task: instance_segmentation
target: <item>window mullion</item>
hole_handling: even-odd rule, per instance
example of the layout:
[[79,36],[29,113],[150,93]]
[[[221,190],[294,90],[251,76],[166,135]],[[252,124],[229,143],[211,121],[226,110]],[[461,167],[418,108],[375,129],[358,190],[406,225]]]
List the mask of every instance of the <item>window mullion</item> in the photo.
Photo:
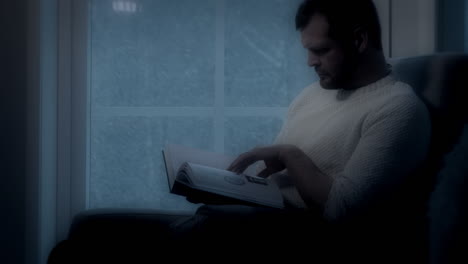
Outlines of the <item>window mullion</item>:
[[214,104],[215,108],[214,119],[214,134],[215,138],[214,147],[217,152],[224,152],[224,107],[225,102],[224,98],[225,96],[224,89],[225,75],[224,77],[225,45],[225,0],[218,0],[216,3],[216,16],[215,35],[216,33],[215,42],[215,90],[215,100]]

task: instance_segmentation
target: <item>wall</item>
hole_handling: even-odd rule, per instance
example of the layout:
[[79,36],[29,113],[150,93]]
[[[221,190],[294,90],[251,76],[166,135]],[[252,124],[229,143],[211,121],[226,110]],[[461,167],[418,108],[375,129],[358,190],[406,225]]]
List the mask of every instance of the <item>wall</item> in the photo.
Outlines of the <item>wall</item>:
[[459,52],[468,51],[468,45],[467,43],[468,35],[467,31],[468,27],[468,21],[465,17],[468,12],[467,8],[468,8],[467,0],[457,0],[443,1],[439,0],[438,7],[438,46],[437,51],[448,51]]
[[0,134],[0,167],[1,171],[0,198],[0,262],[5,264],[14,263],[23,263],[24,259],[25,215],[26,211],[25,202],[26,156],[26,130],[27,86],[27,64],[26,60],[27,48],[27,31],[26,27],[27,9],[27,0],[16,0],[14,1],[3,1],[0,10],[0,25],[2,34],[0,43],[0,85],[1,89],[0,116],[2,127]]
[[392,0],[391,3],[391,44],[391,57],[403,57],[430,54],[434,52],[435,48],[435,41],[436,37],[435,33],[436,23],[436,0]]
[[465,22],[464,20],[465,29],[464,34],[465,32],[465,42],[464,51],[467,52],[468,52],[468,0],[465,0],[465,9],[464,16]]

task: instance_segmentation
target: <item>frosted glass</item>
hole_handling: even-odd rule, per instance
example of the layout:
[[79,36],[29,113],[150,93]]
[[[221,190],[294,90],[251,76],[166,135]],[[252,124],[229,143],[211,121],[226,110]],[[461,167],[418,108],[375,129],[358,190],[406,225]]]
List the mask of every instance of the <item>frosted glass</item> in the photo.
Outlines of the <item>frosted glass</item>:
[[[294,29],[294,18],[296,10],[301,0],[90,0],[90,100],[91,105],[90,166],[88,181],[89,208],[115,207],[119,208],[154,208],[174,210],[193,210],[199,206],[191,204],[182,197],[169,193],[161,151],[165,141],[208,150],[223,146],[222,142],[215,142],[215,138],[224,138],[224,150],[227,154],[236,155],[258,145],[267,145],[273,141],[281,126],[282,120],[276,117],[268,116],[233,116],[232,111],[225,111],[224,107],[286,107],[303,88],[317,79],[313,70],[307,66],[307,55],[300,42],[300,34]],[[224,121],[224,127],[216,125],[219,121]],[[215,120],[218,116],[225,116],[224,120]]]
[[[300,35],[295,29],[294,19],[300,0],[227,0],[226,6],[225,61],[225,100],[227,106],[287,106],[299,91],[316,79],[315,74],[307,65],[306,52],[301,46]],[[252,96],[253,93],[260,96]]]
[[254,147],[264,145],[268,145],[273,142],[281,127],[283,122],[281,118],[271,117],[227,117],[225,123],[225,152],[235,156],[247,151]]
[[92,126],[91,174],[89,178],[89,199],[91,208],[114,207],[147,208],[153,208],[183,210],[190,210],[196,207],[188,202],[181,196],[170,194],[161,152],[165,142],[180,143],[188,146],[213,150],[213,121],[207,118],[179,117],[175,118],[157,117],[148,118],[144,117],[103,117],[93,119]]
[[137,0],[118,1],[114,0],[93,0],[91,8],[91,73],[92,103],[97,106],[210,106],[214,105],[215,19],[216,0]]

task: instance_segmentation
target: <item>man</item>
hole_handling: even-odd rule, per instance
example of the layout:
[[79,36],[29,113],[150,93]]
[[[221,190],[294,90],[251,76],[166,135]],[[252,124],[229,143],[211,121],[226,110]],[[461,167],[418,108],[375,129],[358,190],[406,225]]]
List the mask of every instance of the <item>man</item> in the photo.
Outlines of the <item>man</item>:
[[[291,216],[289,221],[280,221],[273,225],[275,231],[281,229],[291,243],[295,241],[293,233],[309,241],[308,236],[326,243],[333,248],[342,243],[342,249],[366,249],[366,254],[373,251],[377,257],[387,254],[387,262],[400,254],[420,254],[423,247],[419,237],[417,208],[413,208],[416,189],[412,190],[408,186],[413,183],[426,158],[429,148],[431,125],[429,114],[424,104],[407,84],[400,82],[392,74],[383,54],[379,21],[375,6],[371,0],[340,1],[336,0],[306,0],[300,5],[296,18],[296,27],[300,31],[302,44],[308,52],[308,65],[315,68],[320,81],[304,89],[290,105],[286,121],[273,145],[253,149],[241,155],[229,166],[229,170],[240,173],[256,161],[264,161],[265,165],[258,175],[264,177],[272,177],[278,182],[289,207],[304,209],[329,223],[339,223],[340,225],[325,228],[322,222],[310,220],[302,221],[303,217]],[[266,217],[256,222],[274,223],[274,217]],[[350,232],[345,235],[333,238],[336,232]],[[308,230],[308,235],[301,234],[302,230]],[[377,262],[384,262],[381,256]],[[203,214],[208,217],[212,212]]]
[[290,190],[284,189],[285,198],[295,207],[321,208],[326,219],[340,221],[365,214],[391,196],[423,162],[428,151],[430,136],[430,121],[427,109],[409,86],[396,80],[385,60],[382,48],[380,28],[376,9],[371,0],[348,1],[311,0],[302,2],[296,17],[296,25],[301,34],[302,44],[308,51],[308,63],[318,74],[320,81],[306,88],[291,104],[286,121],[274,145],[255,149],[240,155],[228,169],[240,173],[255,161],[264,160],[266,168],[258,174],[264,177],[286,170],[278,176],[278,180],[289,182]]

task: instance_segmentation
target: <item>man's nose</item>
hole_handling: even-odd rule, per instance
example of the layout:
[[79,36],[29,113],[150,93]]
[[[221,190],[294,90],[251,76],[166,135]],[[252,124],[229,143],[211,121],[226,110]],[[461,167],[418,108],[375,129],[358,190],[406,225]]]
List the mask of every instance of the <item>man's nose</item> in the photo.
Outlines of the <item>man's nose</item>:
[[316,67],[316,66],[320,65],[320,61],[318,57],[310,52],[309,51],[308,60],[308,66],[312,67]]

